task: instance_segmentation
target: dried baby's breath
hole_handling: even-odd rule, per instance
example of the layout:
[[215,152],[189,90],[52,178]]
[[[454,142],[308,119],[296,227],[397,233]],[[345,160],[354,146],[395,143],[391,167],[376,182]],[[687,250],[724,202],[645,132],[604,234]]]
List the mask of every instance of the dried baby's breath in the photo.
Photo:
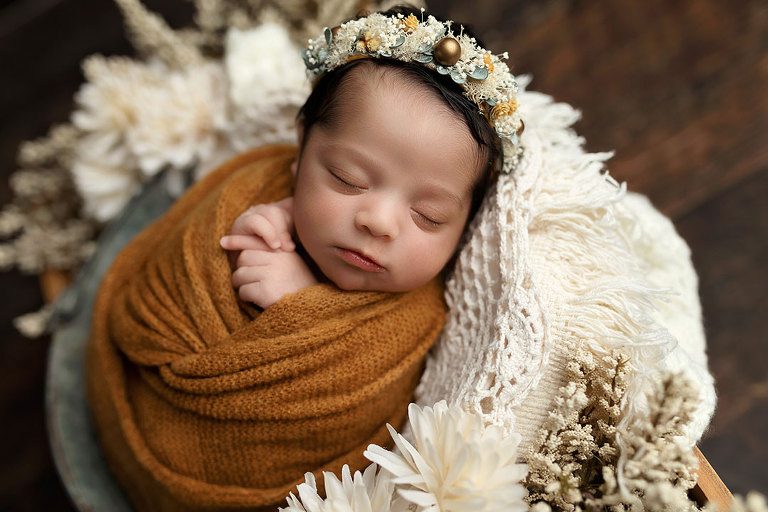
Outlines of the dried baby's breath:
[[555,510],[579,511],[586,510],[668,510],[678,511],[697,510],[696,505],[687,497],[687,492],[695,483],[693,471],[697,465],[696,457],[681,435],[685,426],[692,421],[698,401],[698,390],[688,379],[679,374],[668,374],[658,381],[647,397],[649,414],[645,421],[628,427],[621,426],[623,400],[627,391],[629,368],[627,356],[617,351],[601,358],[581,347],[568,365],[567,385],[563,387],[556,401],[557,409],[550,414],[537,445],[527,456],[530,471],[526,483],[529,490],[528,502],[539,507],[548,506]]

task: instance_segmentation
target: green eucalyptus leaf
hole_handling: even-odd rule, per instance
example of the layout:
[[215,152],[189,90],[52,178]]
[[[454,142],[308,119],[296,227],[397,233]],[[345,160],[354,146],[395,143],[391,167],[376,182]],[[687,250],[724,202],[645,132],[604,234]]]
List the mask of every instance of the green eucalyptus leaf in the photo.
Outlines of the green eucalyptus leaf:
[[317,62],[313,63],[309,60],[314,57],[313,56],[310,52],[309,50],[305,49],[301,51],[301,56],[304,62],[306,67],[311,70],[317,67],[318,63]]
[[452,70],[454,71],[451,71],[450,76],[453,81],[458,84],[462,84],[466,82],[466,75],[456,70]]
[[473,71],[468,75],[472,78],[478,80],[485,80],[489,75],[487,67],[478,66],[473,69]]

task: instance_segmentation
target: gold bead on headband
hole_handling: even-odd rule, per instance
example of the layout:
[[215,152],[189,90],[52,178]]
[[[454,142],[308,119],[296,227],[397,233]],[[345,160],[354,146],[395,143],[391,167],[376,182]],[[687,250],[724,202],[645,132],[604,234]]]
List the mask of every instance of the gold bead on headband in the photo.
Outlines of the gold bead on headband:
[[502,159],[501,172],[510,172],[518,160],[521,151],[519,137],[524,125],[520,116],[517,99],[518,86],[508,67],[501,59],[508,59],[508,54],[495,55],[479,46],[475,39],[464,34],[462,29],[458,35],[453,34],[451,21],[442,22],[431,16],[420,20],[414,15],[404,16],[400,14],[390,16],[374,13],[367,16],[346,22],[332,29],[325,28],[322,37],[310,41],[302,56],[309,73],[315,80],[325,73],[360,57],[385,58],[422,64],[442,75],[446,75],[463,89],[463,95],[476,104],[494,128],[501,141]]
[[458,41],[451,37],[444,37],[435,44],[433,50],[434,59],[440,66],[449,67],[454,65],[461,59],[461,47]]

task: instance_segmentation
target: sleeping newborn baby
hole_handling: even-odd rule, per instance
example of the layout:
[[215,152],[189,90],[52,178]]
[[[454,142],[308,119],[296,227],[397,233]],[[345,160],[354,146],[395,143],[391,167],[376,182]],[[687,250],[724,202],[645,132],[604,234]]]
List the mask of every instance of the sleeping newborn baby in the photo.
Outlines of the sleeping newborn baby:
[[392,445],[386,425],[401,426],[421,375],[426,355],[442,330],[446,314],[441,272],[453,255],[496,170],[510,171],[521,126],[514,97],[515,83],[505,64],[478,45],[467,33],[453,34],[450,23],[401,9],[348,21],[308,47],[304,58],[317,81],[297,120],[299,146],[266,146],[240,154],[195,183],[164,216],[141,232],[117,257],[100,286],[86,358],[87,393],[96,431],[110,467],[137,510],[273,510],[304,478],[305,473],[339,472],[346,463],[353,472],[369,465],[362,453],[369,444]]
[[[476,208],[492,168],[494,141],[490,126],[456,86],[453,90],[425,75],[423,67],[398,61],[368,60],[357,60],[335,71],[331,87],[318,86],[301,112],[298,127],[301,152],[291,168],[295,178],[294,195],[278,202],[251,207],[234,222],[230,235],[221,239],[222,248],[240,253],[233,260],[232,282],[242,299],[266,308],[282,297],[326,278],[343,290],[371,290],[400,292],[418,288],[439,274],[453,254],[472,210]],[[443,98],[451,94],[454,102],[465,102],[465,113],[455,111]],[[468,123],[487,127],[478,141]],[[295,249],[294,234],[306,253],[306,260]],[[464,114],[475,114],[470,122]]]

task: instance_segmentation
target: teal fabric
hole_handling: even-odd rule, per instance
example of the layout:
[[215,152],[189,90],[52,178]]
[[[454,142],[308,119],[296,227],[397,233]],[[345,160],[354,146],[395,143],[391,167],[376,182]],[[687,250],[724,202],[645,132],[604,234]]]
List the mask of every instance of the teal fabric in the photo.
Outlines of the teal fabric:
[[99,239],[96,252],[81,271],[76,281],[57,300],[54,307],[52,344],[49,353],[46,383],[46,409],[49,437],[56,467],[73,502],[79,510],[121,512],[133,510],[110,473],[96,440],[85,398],[84,353],[90,331],[93,303],[101,280],[119,251],[139,232],[168,209],[175,199],[168,194],[164,177],[160,175],[146,185],[141,193],[130,202],[119,217],[106,227]]

